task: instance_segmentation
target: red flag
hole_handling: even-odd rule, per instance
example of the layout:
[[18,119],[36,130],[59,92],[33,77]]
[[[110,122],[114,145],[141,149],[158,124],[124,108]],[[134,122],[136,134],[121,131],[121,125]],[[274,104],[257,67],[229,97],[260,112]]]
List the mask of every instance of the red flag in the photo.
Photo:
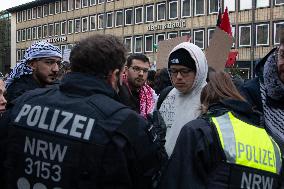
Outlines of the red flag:
[[229,17],[227,6],[226,8],[221,21],[220,28],[221,29],[227,33],[231,36],[232,36],[232,31],[230,22]]
[[230,52],[228,56],[228,59],[227,59],[225,67],[228,68],[229,67],[233,67],[236,61],[236,56],[237,58],[238,52],[236,51],[232,52]]

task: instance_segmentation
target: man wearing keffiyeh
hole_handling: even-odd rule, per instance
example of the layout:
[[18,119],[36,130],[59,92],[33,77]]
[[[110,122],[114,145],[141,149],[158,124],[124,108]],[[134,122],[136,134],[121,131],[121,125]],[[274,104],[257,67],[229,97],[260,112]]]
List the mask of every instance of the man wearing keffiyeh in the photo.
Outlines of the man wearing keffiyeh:
[[141,115],[146,118],[146,115],[152,112],[154,108],[155,98],[156,100],[156,95],[154,91],[146,82],[150,65],[149,59],[143,54],[133,54],[128,57],[125,72],[126,77],[121,88],[120,87],[119,95],[121,99],[122,103],[130,107],[134,110]]
[[37,88],[44,87],[53,83],[56,79],[59,69],[61,62],[62,56],[61,52],[59,48],[47,42],[39,41],[30,46],[26,51],[24,57],[14,68],[10,73],[6,81],[7,94],[7,98],[8,102],[9,102],[21,95],[25,92]]

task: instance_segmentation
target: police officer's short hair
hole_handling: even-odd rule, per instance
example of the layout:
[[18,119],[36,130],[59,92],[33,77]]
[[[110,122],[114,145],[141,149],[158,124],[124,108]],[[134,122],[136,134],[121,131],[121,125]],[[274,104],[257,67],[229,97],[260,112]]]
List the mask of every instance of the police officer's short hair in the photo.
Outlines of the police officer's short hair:
[[70,54],[71,71],[76,72],[107,76],[110,71],[117,69],[121,70],[125,64],[126,58],[126,50],[122,42],[118,37],[109,35],[96,34],[82,40],[74,46]]
[[127,59],[127,67],[130,67],[132,65],[132,61],[133,59],[140,60],[146,63],[150,64],[149,58],[145,55],[141,53],[133,53],[135,54],[131,54]]

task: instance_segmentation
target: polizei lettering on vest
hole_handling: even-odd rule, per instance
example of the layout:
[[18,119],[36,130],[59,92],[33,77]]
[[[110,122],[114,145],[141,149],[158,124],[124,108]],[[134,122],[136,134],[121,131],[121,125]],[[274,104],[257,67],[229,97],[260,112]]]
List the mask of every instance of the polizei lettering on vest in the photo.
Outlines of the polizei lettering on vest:
[[[75,137],[82,139],[89,140],[91,132],[93,128],[95,121],[94,119],[86,117],[81,115],[55,109],[56,110],[51,110],[47,107],[36,106],[32,106],[27,104],[25,104],[21,109],[14,121],[17,123],[22,120],[20,119],[25,119],[27,125],[31,127],[37,127],[40,129],[48,130],[54,132]],[[46,120],[47,114],[52,115],[52,120]],[[70,125],[71,123],[71,127],[66,127],[66,125]]]
[[240,188],[257,189],[272,189],[273,187],[273,178],[267,176],[256,174],[243,172],[241,182],[241,186]]
[[246,145],[240,142],[239,141],[237,146],[238,154],[238,158],[241,158],[243,155],[249,161],[253,161],[256,163],[272,167],[275,167],[275,161],[274,163],[273,153],[270,151],[269,150],[256,147],[257,146]]

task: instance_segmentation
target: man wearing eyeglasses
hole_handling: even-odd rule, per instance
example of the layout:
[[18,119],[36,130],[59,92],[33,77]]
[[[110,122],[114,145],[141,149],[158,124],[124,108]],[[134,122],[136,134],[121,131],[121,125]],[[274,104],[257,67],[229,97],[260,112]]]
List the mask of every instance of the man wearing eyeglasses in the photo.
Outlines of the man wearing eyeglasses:
[[257,77],[251,80],[247,81],[241,89],[241,92],[245,98],[246,97],[247,101],[251,103],[259,112],[263,113],[264,121],[264,127],[277,143],[282,151],[282,155],[284,158],[284,29],[280,36],[280,43],[279,47],[273,49],[256,65],[255,70]]
[[144,117],[153,111],[156,95],[153,89],[146,83],[149,69],[150,71],[150,62],[147,56],[143,54],[131,54],[127,60],[127,64],[125,68],[125,75],[126,77],[120,89],[119,93],[122,103],[130,107],[135,111]]
[[[200,96],[202,88],[206,85],[206,79],[208,68],[207,61],[204,54],[201,49],[197,46],[193,44],[188,42],[184,42],[176,46],[171,52],[168,59],[168,69],[172,83],[174,87],[167,95],[161,104],[159,110],[167,126],[165,147],[167,152],[170,157],[174,147],[178,136],[181,129],[186,123],[196,118],[200,115],[201,106],[200,101]],[[162,97],[163,90],[160,95]]]
[[54,81],[56,81],[62,57],[60,49],[56,47],[49,43],[42,41],[35,43],[28,48],[25,53],[24,57],[16,66],[11,72],[6,82],[7,94],[7,98],[8,102],[10,102],[27,91],[53,84]]

